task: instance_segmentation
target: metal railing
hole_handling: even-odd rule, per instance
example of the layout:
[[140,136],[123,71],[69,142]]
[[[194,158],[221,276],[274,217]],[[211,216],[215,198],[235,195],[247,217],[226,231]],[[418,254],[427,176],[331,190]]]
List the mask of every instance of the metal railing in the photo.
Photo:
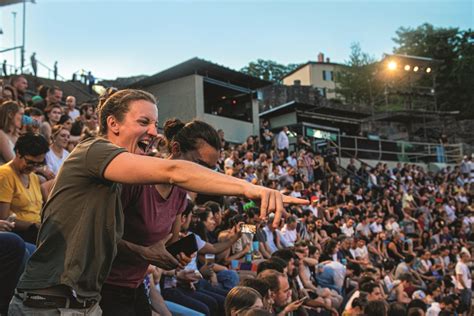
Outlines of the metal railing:
[[419,163],[458,163],[462,160],[463,154],[463,148],[462,144],[443,144],[403,141],[378,140],[362,137],[341,135],[338,144],[334,144],[339,148],[339,156],[345,158],[353,158],[383,161],[393,161]]

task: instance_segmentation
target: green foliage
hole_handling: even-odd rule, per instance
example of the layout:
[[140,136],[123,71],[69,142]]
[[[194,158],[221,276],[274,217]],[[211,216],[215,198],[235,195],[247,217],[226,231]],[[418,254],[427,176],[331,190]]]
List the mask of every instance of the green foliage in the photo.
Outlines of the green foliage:
[[343,68],[336,73],[336,80],[337,84],[336,93],[345,103],[353,105],[368,106],[375,102],[376,97],[381,94],[382,88],[380,84],[374,80],[374,75],[377,65],[375,59],[368,54],[363,52],[359,43],[353,43],[351,46],[351,53],[348,60],[344,63],[347,67]]
[[441,61],[439,68],[432,74],[436,75],[436,90],[438,102],[438,109],[443,110],[458,110],[462,111],[463,115],[474,115],[474,33],[471,29],[467,30],[460,30],[457,28],[437,28],[430,24],[426,23],[414,29],[402,27],[396,31],[396,36],[393,40],[398,45],[394,49],[394,53],[426,57],[436,59]]
[[284,75],[292,71],[302,64],[295,64],[283,65],[271,60],[258,59],[257,61],[251,62],[246,66],[239,71],[249,75],[265,80],[277,82],[281,80]]

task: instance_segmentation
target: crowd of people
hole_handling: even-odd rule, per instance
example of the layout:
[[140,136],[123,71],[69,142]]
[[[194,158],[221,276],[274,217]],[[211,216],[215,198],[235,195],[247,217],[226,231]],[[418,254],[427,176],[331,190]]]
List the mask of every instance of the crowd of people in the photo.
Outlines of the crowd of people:
[[[223,132],[202,121],[181,122],[178,118],[163,118],[163,135],[157,133],[159,108],[153,96],[143,91],[110,89],[95,103],[76,104],[75,96],[64,96],[58,87],[39,87],[35,96],[27,97],[28,82],[23,76],[17,76],[2,84],[0,117],[0,314],[19,315],[60,315],[66,309],[89,315],[326,315],[431,315],[470,315],[472,291],[471,275],[474,234],[474,162],[468,155],[458,165],[431,172],[415,164],[399,163],[392,168],[382,163],[372,166],[354,159],[341,169],[335,149],[315,150],[310,141],[301,136],[291,146],[287,127],[275,132],[267,121],[262,122],[259,135],[249,136],[243,144],[229,144]],[[197,253],[172,256],[164,247],[189,236],[194,236]]]

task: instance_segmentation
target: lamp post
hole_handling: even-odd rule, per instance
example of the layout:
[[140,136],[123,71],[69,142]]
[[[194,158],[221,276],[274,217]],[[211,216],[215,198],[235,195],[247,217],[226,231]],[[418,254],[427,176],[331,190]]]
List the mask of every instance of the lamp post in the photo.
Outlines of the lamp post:
[[[16,47],[16,18],[17,12],[13,11],[12,13],[13,17],[13,39],[14,43],[13,47]],[[14,51],[14,66],[16,70],[17,65],[17,61],[16,56],[17,56],[16,49]]]

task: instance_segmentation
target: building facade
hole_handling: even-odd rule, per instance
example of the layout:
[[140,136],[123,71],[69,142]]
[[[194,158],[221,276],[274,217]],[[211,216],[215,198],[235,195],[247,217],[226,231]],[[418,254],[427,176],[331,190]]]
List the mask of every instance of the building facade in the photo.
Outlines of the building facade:
[[131,87],[145,90],[153,94],[158,99],[158,110],[160,126],[169,118],[177,117],[183,121],[188,121],[195,118],[207,122],[217,129],[222,129],[225,134],[225,139],[232,143],[242,143],[250,135],[258,135],[259,129],[258,103],[256,89],[266,86],[271,83],[198,58],[194,58],[133,84]]

